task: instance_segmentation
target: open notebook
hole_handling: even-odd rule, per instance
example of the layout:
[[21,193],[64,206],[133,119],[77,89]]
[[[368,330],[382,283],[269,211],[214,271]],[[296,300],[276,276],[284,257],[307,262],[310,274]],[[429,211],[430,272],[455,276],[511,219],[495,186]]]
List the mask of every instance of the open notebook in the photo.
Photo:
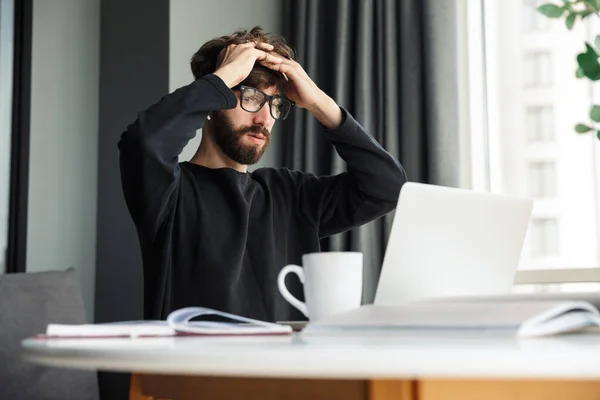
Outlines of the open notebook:
[[[181,336],[200,335],[250,335],[291,334],[293,330],[290,326],[251,319],[207,308],[197,307],[190,307],[177,310],[168,315],[166,321],[155,320],[143,321],[132,321],[92,324],[48,324],[45,335],[39,335],[40,338],[67,338],[138,337]],[[194,321],[192,319],[213,316],[221,317],[226,321]]]
[[481,332],[503,332],[521,337],[536,337],[561,334],[600,327],[600,293],[563,293],[559,294],[535,294],[455,297],[422,300],[399,306],[365,305],[353,310],[328,317],[321,320],[309,323],[302,333],[306,335],[317,334],[332,334],[380,332],[392,333],[396,331],[431,331],[454,330]]

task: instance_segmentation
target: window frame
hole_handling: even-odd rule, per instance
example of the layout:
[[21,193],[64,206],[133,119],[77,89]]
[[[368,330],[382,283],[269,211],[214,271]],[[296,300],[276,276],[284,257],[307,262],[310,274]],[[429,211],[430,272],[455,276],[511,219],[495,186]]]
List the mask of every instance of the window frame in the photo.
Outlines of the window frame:
[[[462,158],[460,169],[467,172],[469,178],[462,181],[471,189],[500,192],[501,170],[493,166],[500,162],[499,145],[494,146],[500,136],[497,131],[499,115],[495,113],[496,83],[487,77],[495,75],[495,64],[489,54],[494,54],[492,46],[496,43],[495,36],[494,21],[486,16],[485,10],[494,0],[459,0],[460,4],[458,8],[459,27],[464,27],[458,32],[460,65],[468,72],[458,81],[464,93],[461,97],[461,106],[466,108],[468,116],[464,119],[462,132],[464,147],[460,150],[469,156]],[[573,268],[517,270],[514,285],[578,283],[600,283],[600,266],[591,268]]]
[[10,177],[9,199],[8,244],[6,256],[6,273],[26,273],[27,218],[28,202],[28,185],[29,163],[31,76],[33,17],[33,0],[14,1],[13,60],[12,115],[11,128]]

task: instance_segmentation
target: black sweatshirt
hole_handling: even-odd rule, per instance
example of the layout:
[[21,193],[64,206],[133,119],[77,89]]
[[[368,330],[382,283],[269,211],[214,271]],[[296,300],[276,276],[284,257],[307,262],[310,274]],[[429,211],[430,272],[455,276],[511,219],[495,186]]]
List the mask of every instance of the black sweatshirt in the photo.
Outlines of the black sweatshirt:
[[[262,168],[244,174],[230,168],[213,169],[187,162],[179,162],[178,157],[189,140],[195,136],[210,111],[235,108],[238,104],[236,94],[216,75],[210,74],[165,96],[138,116],[122,135],[119,145],[122,186],[129,211],[136,226],[142,253],[144,273],[144,318],[163,319],[173,310],[189,306],[202,306],[266,321],[307,319],[280,295],[277,286],[277,274],[287,263],[301,264],[302,254],[320,251],[319,239],[351,229],[386,214],[395,208],[401,186],[407,178],[399,162],[389,154],[342,108],[343,121],[339,129],[322,129],[346,163],[348,171],[338,175],[322,176],[281,168]],[[302,287],[297,280],[288,279],[288,289],[297,297],[303,300]]]

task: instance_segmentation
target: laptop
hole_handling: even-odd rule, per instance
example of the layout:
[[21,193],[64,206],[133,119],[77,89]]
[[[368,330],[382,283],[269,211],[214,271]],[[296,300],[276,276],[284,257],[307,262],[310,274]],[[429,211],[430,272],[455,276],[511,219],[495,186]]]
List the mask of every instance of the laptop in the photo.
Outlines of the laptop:
[[375,305],[401,305],[416,300],[443,296],[507,294],[511,292],[533,207],[532,199],[426,184],[408,182],[402,186],[395,213],[374,301]]

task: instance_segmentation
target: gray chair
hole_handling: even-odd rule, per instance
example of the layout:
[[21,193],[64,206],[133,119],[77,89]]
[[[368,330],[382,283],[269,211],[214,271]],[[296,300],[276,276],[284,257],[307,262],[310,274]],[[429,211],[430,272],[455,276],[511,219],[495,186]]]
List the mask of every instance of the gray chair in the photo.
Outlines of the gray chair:
[[22,339],[44,332],[48,323],[85,323],[85,312],[79,282],[73,268],[63,271],[8,274],[0,275],[0,399],[37,400],[97,400],[99,396],[97,373],[93,371],[82,371],[59,368],[38,366],[22,360],[20,343]]

